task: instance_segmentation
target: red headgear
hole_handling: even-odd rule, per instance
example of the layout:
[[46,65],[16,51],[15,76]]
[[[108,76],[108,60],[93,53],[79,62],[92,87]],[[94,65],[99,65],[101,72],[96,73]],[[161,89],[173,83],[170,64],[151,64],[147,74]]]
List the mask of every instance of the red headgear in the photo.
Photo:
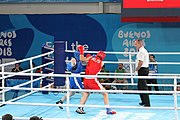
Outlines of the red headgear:
[[97,56],[101,58],[103,61],[105,59],[106,55],[103,51],[99,51],[97,54]]
[[91,54],[87,54],[86,57],[87,58],[91,56]]

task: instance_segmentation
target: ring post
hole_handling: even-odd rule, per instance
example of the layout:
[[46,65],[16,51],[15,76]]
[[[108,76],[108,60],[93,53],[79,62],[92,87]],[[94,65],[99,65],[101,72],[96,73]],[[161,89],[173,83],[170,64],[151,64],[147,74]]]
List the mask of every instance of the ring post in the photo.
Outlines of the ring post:
[[[57,74],[65,74],[65,41],[55,41],[54,44],[54,73]],[[64,86],[65,84],[65,78],[63,77],[55,77],[54,80],[54,84],[55,88],[57,86]]]
[[[45,77],[44,79],[43,77],[42,82],[42,87],[46,86],[48,84]],[[45,44],[43,44],[42,47],[42,54],[43,54],[47,52],[49,52],[44,48],[45,46]],[[47,56],[43,56],[45,57],[42,57],[42,64],[45,64],[46,63],[45,58]],[[42,91],[42,94],[48,94],[48,91]],[[42,69],[43,73],[45,73],[44,67],[45,68],[44,66]]]
[[[49,47],[45,44],[43,44],[42,47],[42,54],[52,51],[53,50],[47,48]],[[42,87],[46,86],[50,83],[45,79],[47,78],[43,78],[42,83]],[[47,60],[45,58],[49,56],[47,55],[43,57],[42,58],[42,64],[46,64],[47,62]],[[44,69],[46,68],[44,66],[42,69],[43,73],[48,74],[48,71]],[[48,94],[48,91],[42,91],[42,94]]]

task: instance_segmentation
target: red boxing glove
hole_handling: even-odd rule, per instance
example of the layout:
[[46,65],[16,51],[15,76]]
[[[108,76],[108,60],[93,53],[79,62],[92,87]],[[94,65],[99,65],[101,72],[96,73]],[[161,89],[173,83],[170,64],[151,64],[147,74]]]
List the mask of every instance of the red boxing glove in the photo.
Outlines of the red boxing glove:
[[84,46],[80,45],[79,44],[78,49],[80,53],[80,55],[84,54]]

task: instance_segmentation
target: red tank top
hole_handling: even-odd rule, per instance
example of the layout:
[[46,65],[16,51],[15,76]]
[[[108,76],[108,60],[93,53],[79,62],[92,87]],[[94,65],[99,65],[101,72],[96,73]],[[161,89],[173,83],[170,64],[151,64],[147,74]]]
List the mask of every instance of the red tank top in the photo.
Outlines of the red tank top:
[[100,58],[96,57],[91,57],[93,58],[90,58],[87,64],[86,69],[85,71],[86,75],[95,75],[101,70],[102,66],[101,67],[102,61]]

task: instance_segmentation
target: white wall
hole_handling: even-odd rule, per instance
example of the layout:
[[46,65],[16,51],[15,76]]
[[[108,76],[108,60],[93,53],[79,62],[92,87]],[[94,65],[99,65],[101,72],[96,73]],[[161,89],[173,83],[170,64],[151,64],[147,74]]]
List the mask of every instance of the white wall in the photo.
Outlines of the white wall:
[[96,13],[113,13],[117,14],[121,13],[121,3],[116,2],[112,3],[106,2],[95,2],[83,3],[77,2],[79,3],[63,2],[45,3],[41,2],[43,3],[6,3],[0,4],[0,14],[70,14],[83,14],[87,13],[91,14]]

